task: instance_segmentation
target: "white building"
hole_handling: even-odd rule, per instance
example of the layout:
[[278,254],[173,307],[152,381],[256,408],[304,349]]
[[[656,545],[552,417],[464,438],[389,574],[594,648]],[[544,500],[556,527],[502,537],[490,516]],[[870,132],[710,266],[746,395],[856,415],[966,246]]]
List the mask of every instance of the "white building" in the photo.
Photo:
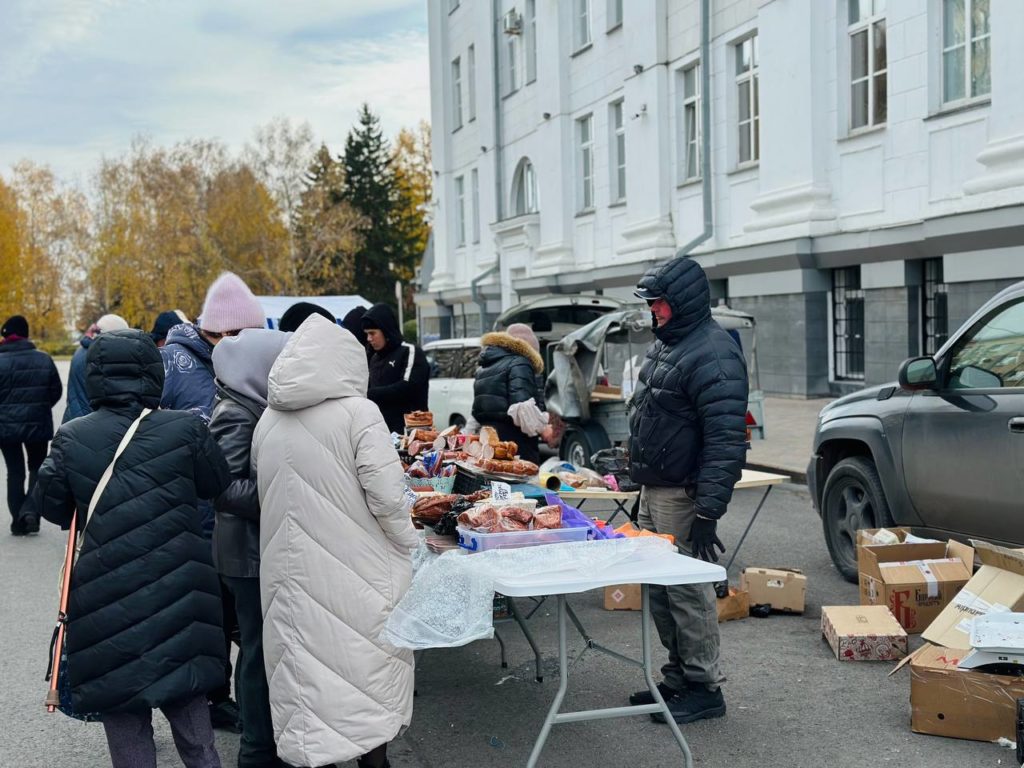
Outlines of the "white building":
[[762,386],[770,391],[809,396],[892,379],[903,357],[936,349],[954,328],[998,288],[1024,276],[1024,2],[1013,0],[711,0],[710,93],[700,94],[700,0],[430,0],[429,20],[436,210],[432,264],[427,265],[419,301],[425,335],[474,335],[502,309],[535,294],[590,291],[625,297],[646,268],[670,256],[703,231],[699,150],[700,110],[710,108],[713,236],[693,251],[712,280],[714,297],[756,314]]

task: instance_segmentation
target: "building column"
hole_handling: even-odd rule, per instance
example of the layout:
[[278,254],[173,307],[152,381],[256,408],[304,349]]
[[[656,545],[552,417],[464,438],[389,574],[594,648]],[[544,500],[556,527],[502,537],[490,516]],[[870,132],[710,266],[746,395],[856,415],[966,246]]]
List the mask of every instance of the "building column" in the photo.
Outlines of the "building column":
[[829,24],[829,3],[816,0],[769,0],[759,9],[758,30],[760,52],[760,132],[761,158],[759,164],[760,194],[751,205],[756,215],[743,227],[748,232],[793,225],[806,225],[814,221],[833,221],[836,217],[827,170],[829,105],[833,84],[821,74],[827,70],[828,40],[836,34]]
[[1001,190],[1024,185],[1024,95],[1021,90],[1021,79],[1024,67],[1024,5],[1019,0],[990,0],[990,39],[992,88],[990,113],[988,119],[988,143],[976,158],[985,168],[985,172],[964,184],[965,194],[976,194]]

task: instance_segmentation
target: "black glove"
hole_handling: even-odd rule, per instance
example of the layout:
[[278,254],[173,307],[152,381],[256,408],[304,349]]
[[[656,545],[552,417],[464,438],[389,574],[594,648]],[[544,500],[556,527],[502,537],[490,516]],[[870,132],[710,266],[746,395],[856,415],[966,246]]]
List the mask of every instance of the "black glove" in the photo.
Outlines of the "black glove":
[[706,561],[718,562],[718,556],[715,551],[716,546],[720,552],[725,553],[725,548],[716,534],[717,520],[696,516],[692,525],[687,541],[691,543],[693,556]]

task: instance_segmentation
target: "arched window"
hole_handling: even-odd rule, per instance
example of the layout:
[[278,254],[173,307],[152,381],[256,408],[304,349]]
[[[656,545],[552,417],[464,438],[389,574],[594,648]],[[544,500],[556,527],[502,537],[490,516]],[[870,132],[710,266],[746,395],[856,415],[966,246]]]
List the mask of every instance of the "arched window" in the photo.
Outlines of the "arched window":
[[539,205],[535,172],[532,164],[528,158],[522,158],[517,166],[513,179],[513,209],[516,216],[538,212]]

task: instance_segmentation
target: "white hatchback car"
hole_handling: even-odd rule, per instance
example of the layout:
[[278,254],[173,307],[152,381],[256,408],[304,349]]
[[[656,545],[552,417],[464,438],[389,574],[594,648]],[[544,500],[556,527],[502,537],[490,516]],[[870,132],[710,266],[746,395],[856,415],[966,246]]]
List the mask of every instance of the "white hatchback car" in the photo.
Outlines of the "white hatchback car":
[[481,350],[480,337],[438,340],[426,343],[423,348],[429,364],[431,375],[428,400],[430,410],[434,415],[436,428],[442,428],[453,425],[464,426],[471,413],[474,395],[474,379]]

